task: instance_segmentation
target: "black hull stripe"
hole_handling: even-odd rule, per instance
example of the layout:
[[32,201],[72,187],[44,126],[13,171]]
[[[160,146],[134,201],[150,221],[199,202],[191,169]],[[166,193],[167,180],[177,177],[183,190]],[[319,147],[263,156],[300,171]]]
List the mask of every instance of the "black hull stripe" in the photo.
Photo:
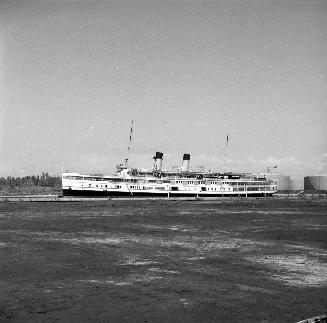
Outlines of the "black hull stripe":
[[[116,191],[102,191],[80,190],[71,190],[63,189],[63,195],[66,196],[91,197],[150,197],[168,197],[168,194],[169,193],[161,193],[139,192],[133,192],[133,195],[129,192]],[[272,196],[272,193],[263,194],[265,193],[247,193],[247,196],[245,193],[239,194],[227,194],[229,193],[221,194],[204,194],[198,193],[200,194],[194,193],[178,193],[170,192],[169,197],[247,197],[245,196],[252,197],[257,197]]]

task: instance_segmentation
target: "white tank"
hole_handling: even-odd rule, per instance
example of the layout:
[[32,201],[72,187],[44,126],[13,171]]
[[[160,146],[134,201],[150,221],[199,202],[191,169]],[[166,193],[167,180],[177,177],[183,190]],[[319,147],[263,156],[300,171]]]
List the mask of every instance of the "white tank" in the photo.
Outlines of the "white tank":
[[303,178],[301,179],[291,179],[290,184],[290,190],[293,191],[303,191],[304,189],[304,183]]
[[276,174],[269,174],[268,177],[270,177],[272,179],[277,180],[278,190],[281,191],[287,191],[291,190],[291,187],[290,182],[291,184],[290,176],[286,175]]

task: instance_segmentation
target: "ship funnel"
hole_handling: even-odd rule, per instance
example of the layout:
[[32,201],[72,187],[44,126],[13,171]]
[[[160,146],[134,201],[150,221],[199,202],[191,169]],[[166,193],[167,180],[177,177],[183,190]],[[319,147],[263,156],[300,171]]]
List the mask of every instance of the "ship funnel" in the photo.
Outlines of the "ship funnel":
[[182,171],[183,172],[188,172],[189,170],[190,158],[190,154],[184,154],[183,156]]
[[159,152],[156,152],[156,169],[157,171],[161,171],[162,169],[162,163],[163,157],[163,153]]
[[162,165],[163,153],[159,152],[156,152],[156,154],[153,158],[154,162],[153,166],[153,170],[161,171],[162,169]]

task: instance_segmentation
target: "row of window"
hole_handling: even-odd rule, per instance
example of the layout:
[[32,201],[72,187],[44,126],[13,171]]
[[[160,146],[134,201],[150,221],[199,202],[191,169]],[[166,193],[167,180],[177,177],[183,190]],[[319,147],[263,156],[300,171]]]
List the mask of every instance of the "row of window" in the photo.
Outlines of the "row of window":
[[[126,182],[133,183],[139,182],[140,183],[155,183],[160,184],[165,183],[191,185],[197,184],[195,185],[204,184],[209,185],[226,184],[234,186],[250,186],[254,185],[258,186],[258,182],[229,182],[207,181],[192,181],[176,180],[178,181],[171,180],[173,181],[165,180],[144,180],[132,179],[110,178],[91,177],[75,176],[63,176],[63,179],[73,180],[77,180],[100,181],[105,181],[108,183]],[[260,185],[270,185],[271,183],[267,181],[265,182],[260,182]]]
[[63,176],[63,179],[74,180],[83,180],[83,177],[81,176]]
[[225,184],[235,186],[250,186],[254,185],[258,186],[259,185],[270,185],[270,183],[268,182],[259,182],[261,183],[255,182],[222,182],[209,182],[207,183],[212,185],[221,184]]
[[[258,186],[258,182],[227,182],[209,181],[183,181],[179,180],[174,182],[176,183],[174,184],[184,184],[184,185],[188,184],[195,185],[193,184],[200,185],[198,184],[214,185],[218,185],[225,184],[235,186],[250,186],[254,185]],[[270,185],[270,183],[268,182],[263,182],[259,184],[262,185]]]
[[219,189],[215,187],[202,187],[201,190],[204,191],[216,191],[221,192],[228,191],[232,190],[229,188],[225,188],[227,189],[223,188],[219,188]]
[[[204,191],[227,191],[231,190],[230,188],[226,188],[208,187],[202,187],[201,190]],[[247,191],[269,191],[272,189],[269,187],[263,187],[259,186],[261,187],[247,187]],[[138,186],[130,186],[127,188],[132,189],[139,189],[148,190],[152,189],[154,188],[152,187],[142,186],[144,187]],[[241,187],[235,187],[234,186],[233,191],[245,191],[244,186]],[[108,185],[100,185],[96,184],[95,187],[98,188],[108,188]],[[153,189],[159,190],[165,190],[165,186],[158,186]],[[189,190],[187,191],[193,190],[197,190],[197,188],[193,187],[189,188],[185,188],[182,190]],[[180,190],[180,188],[176,187],[172,187],[169,189],[173,191],[176,190]],[[123,186],[119,185],[115,185],[115,189],[119,189]],[[93,184],[89,184],[88,187],[91,188]],[[84,185],[81,186],[84,187]]]
[[170,181],[168,180],[148,180],[132,179],[112,178],[91,177],[75,176],[63,176],[63,179],[70,180],[76,180],[95,181],[104,181],[110,183],[122,182],[129,183],[153,183],[162,184],[163,182],[166,183],[170,183]]
[[[247,189],[245,190],[250,191],[269,191],[271,190],[270,187],[247,187]],[[235,188],[234,186],[233,191],[244,191],[244,187],[239,187]]]

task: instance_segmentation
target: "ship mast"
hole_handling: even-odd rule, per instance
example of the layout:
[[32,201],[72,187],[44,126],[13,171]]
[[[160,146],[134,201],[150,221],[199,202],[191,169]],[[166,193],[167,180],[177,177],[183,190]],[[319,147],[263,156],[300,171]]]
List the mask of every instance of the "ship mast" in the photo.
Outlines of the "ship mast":
[[229,136],[229,134],[227,134],[226,139],[225,149],[224,154],[224,159],[223,172],[225,175],[226,165],[226,161],[227,151]]
[[127,157],[125,159],[125,164],[126,168],[128,166],[128,162],[130,153],[132,140],[133,130],[133,121],[132,119],[131,124],[130,133],[128,146],[127,153]]

